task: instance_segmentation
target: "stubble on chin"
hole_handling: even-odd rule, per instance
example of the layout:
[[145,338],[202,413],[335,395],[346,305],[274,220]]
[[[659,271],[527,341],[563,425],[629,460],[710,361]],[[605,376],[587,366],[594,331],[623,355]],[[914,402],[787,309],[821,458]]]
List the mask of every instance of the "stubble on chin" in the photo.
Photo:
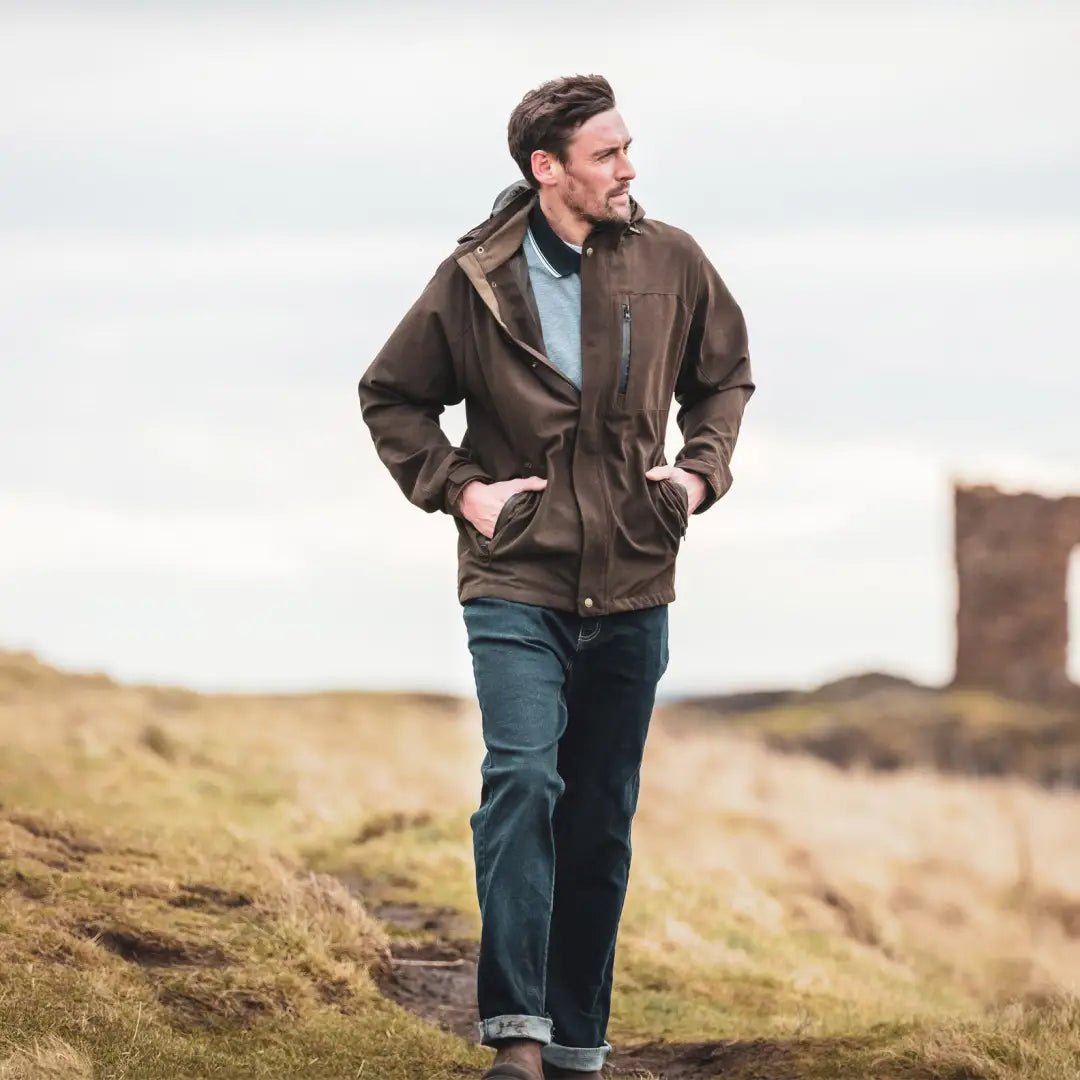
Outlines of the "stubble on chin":
[[606,196],[599,207],[588,208],[578,197],[577,186],[572,181],[565,196],[566,205],[592,227],[600,227],[624,224],[630,220],[630,209],[628,201],[625,213],[619,211],[613,204],[613,199],[618,196]]
[[585,218],[592,227],[600,229],[612,229],[627,224],[629,217],[613,213],[602,218],[593,216]]
[[626,211],[622,212],[613,205],[612,198],[605,200],[603,216],[581,210],[581,215],[591,226],[598,227],[622,224],[630,220],[630,209],[628,204]]

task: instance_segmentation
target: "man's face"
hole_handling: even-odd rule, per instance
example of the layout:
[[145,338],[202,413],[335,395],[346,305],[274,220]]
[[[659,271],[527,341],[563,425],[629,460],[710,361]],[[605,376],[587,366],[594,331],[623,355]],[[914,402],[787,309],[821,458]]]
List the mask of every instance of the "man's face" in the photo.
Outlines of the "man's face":
[[566,148],[567,161],[556,172],[558,179],[556,190],[568,208],[593,226],[609,223],[629,221],[631,212],[629,186],[636,175],[627,155],[631,139],[625,124],[619,113],[613,109],[593,116],[579,127]]

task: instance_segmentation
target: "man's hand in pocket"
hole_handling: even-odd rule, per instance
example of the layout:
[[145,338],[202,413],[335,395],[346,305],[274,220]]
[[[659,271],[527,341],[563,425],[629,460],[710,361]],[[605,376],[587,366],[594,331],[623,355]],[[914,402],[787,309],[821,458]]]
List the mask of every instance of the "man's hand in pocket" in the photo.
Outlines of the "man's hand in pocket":
[[512,495],[520,491],[541,490],[546,487],[547,480],[536,475],[488,484],[476,479],[465,486],[458,501],[458,512],[469,521],[481,534],[489,539],[493,537],[496,522],[503,506]]
[[707,493],[707,482],[698,474],[684,470],[677,466],[669,465],[664,465],[651,468],[645,474],[649,480],[656,481],[663,479],[670,479],[679,484],[686,490],[688,498],[688,511],[691,515],[704,499]]

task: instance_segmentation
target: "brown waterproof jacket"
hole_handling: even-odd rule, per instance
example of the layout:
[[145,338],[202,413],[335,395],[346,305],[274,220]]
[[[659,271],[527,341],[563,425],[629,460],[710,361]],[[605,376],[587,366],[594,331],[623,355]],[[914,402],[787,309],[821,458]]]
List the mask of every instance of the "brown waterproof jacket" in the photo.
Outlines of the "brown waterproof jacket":
[[[673,397],[685,443],[674,463],[705,478],[708,492],[697,513],[713,505],[732,485],[730,465],[745,404],[753,392],[744,316],[712,265],[688,233],[649,218],[634,201],[630,223],[596,228],[584,241],[581,264],[581,391],[547,359],[522,244],[536,194],[523,183],[508,190],[489,218],[461,239],[377,355],[358,385],[362,411],[380,457],[409,500],[426,511],[453,514],[458,533],[458,595],[461,602],[485,595],[591,615],[633,610],[673,601],[675,561],[689,521],[686,491],[674,480],[649,481],[645,471],[665,462],[665,431]],[[517,493],[505,503],[490,541],[458,513],[457,499],[472,479],[490,482],[532,475],[548,479],[544,490]],[[467,431],[460,447],[451,444],[437,421],[444,408],[465,400]]]

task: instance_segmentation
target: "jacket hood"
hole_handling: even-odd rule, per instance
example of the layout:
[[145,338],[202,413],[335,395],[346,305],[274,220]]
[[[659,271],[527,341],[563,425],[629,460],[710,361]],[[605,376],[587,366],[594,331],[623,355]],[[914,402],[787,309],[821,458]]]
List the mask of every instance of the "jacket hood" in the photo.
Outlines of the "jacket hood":
[[518,196],[525,192],[530,190],[530,186],[523,178],[512,183],[501,191],[496,197],[492,207],[490,216],[493,216],[508,205]]

